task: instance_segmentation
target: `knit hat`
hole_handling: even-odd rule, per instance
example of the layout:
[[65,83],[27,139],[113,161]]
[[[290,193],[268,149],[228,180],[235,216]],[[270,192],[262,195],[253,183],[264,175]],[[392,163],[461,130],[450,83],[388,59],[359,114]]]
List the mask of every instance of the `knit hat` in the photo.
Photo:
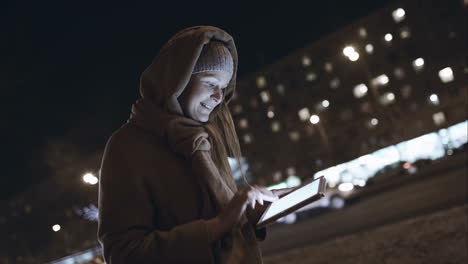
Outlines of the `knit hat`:
[[228,72],[232,74],[234,70],[234,65],[232,56],[230,52],[226,46],[222,42],[218,41],[211,41],[204,46],[200,55],[193,70],[192,74],[203,72],[212,71],[224,71]]

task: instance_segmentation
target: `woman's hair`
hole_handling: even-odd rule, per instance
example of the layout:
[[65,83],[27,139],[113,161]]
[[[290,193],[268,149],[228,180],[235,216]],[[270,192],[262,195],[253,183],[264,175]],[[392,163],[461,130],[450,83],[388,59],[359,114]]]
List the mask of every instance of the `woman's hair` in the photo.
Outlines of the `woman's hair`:
[[205,124],[205,127],[209,135],[212,146],[212,159],[220,171],[221,175],[232,176],[232,174],[227,157],[231,157],[235,158],[239,165],[239,168],[246,184],[248,184],[241,162],[241,151],[240,146],[232,116],[226,102],[223,100],[212,113],[210,121]]

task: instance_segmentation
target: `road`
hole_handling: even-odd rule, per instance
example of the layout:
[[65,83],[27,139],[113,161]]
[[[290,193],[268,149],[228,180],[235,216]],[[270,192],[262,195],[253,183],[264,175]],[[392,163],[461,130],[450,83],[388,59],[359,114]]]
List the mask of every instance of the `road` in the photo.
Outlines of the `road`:
[[265,257],[286,250],[348,234],[397,221],[431,212],[440,209],[447,208],[467,203],[468,198],[467,191],[467,157],[465,152],[422,171],[410,179],[401,184],[394,184],[373,195],[367,195],[361,200],[343,209],[308,218],[292,225],[276,224],[268,229],[267,239],[260,244]]

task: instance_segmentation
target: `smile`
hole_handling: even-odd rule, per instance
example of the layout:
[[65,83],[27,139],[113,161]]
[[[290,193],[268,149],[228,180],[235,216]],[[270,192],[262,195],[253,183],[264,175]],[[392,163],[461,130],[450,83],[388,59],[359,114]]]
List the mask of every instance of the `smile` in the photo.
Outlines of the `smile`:
[[212,110],[212,107],[209,106],[202,102],[201,105],[206,108],[210,110]]

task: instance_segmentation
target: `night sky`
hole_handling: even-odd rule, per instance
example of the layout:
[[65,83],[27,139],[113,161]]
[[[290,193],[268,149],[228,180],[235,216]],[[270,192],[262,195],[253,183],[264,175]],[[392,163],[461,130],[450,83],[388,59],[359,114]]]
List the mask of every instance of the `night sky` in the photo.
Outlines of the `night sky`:
[[165,41],[180,29],[195,25],[213,25],[224,29],[234,37],[239,53],[239,78],[259,69],[320,38],[391,2],[387,0],[367,0],[363,1],[301,1],[295,4],[291,1],[281,1],[277,4],[260,5],[256,0],[240,5],[235,1],[200,2],[184,5],[178,1],[133,1],[129,4],[105,3],[78,1],[18,1],[3,5],[0,9],[2,33],[0,44],[0,82],[2,94],[2,112],[6,118],[1,127],[3,142],[0,199],[5,199],[23,190],[29,185],[48,178],[53,173],[47,162],[45,154],[52,142],[70,142],[80,146],[79,152],[90,153],[102,150],[110,134],[128,119],[131,105],[138,96],[138,85],[139,75],[151,61]]

